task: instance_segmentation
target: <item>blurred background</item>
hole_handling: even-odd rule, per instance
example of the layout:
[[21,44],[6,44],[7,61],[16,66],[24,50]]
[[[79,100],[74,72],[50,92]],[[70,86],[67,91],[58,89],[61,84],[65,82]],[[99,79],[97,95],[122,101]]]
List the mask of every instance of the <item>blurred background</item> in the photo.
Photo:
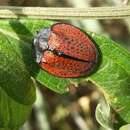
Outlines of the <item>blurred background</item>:
[[[84,82],[84,83],[77,85],[80,87],[76,87],[72,86],[71,85],[69,93],[61,95],[58,94],[38,84],[38,86],[40,86],[37,90],[37,99],[33,107],[33,109],[30,117],[28,120],[21,129],[22,130],[98,130],[100,126],[96,121],[95,116],[95,109],[98,102],[102,95],[95,87],[92,83],[88,83]],[[117,42],[123,46],[127,49],[130,50],[130,18],[126,18],[128,19],[108,20],[86,20],[88,19],[80,20],[72,20],[64,21],[79,27],[85,29],[83,30],[91,31],[96,33],[101,34],[112,39]],[[55,7],[69,7],[82,8],[102,6],[118,6],[116,5],[122,6],[123,4],[123,0],[0,0],[0,5],[31,6]]]

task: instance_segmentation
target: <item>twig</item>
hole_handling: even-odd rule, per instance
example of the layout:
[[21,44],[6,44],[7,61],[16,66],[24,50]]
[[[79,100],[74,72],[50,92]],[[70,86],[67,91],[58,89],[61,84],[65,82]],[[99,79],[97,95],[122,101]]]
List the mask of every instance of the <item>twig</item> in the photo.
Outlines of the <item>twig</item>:
[[24,17],[38,19],[116,19],[130,17],[130,6],[124,6],[106,7],[99,7],[81,8],[61,8],[43,7],[24,7],[6,6],[0,6],[0,18],[19,18]]

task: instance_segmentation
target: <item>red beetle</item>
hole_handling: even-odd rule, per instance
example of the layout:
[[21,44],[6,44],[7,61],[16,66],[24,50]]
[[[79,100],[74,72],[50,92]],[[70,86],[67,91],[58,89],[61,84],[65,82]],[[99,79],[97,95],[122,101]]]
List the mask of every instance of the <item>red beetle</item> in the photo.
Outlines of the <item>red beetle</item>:
[[51,26],[51,28],[45,28],[40,31],[34,39],[33,43],[35,48],[35,53],[36,61],[40,66],[43,69],[52,74],[56,76],[63,77],[78,77],[83,76],[88,74],[92,71],[94,67],[97,62],[97,50],[95,46],[88,36],[78,28],[72,25],[63,23],[56,23]]

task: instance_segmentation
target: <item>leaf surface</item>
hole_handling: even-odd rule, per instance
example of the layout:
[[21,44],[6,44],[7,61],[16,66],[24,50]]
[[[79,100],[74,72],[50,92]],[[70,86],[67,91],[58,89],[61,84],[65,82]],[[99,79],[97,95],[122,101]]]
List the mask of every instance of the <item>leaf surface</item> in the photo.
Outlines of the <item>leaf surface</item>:
[[96,45],[98,49],[99,54],[98,58],[99,62],[96,69],[95,70],[91,75],[85,77],[79,78],[59,78],[49,74],[46,72],[40,69],[35,63],[31,55],[32,49],[31,43],[33,38],[36,33],[36,31],[41,29],[42,28],[48,27],[52,25],[53,23],[52,21],[38,20],[17,20],[11,21],[0,21],[1,29],[0,31],[8,36],[10,39],[19,41],[19,44],[14,44],[17,42],[11,42],[11,45],[15,46],[15,50],[21,59],[24,60],[26,66],[30,74],[38,81],[52,90],[59,93],[63,93],[67,91],[67,87],[70,83],[74,83],[77,84],[82,81],[85,80],[90,81],[96,85],[104,94],[107,99],[108,102],[114,110],[118,112],[120,118],[124,120],[126,122],[130,122],[130,104],[129,106],[130,98],[130,53],[125,49],[110,39],[103,36],[88,32],[89,37],[91,38]]

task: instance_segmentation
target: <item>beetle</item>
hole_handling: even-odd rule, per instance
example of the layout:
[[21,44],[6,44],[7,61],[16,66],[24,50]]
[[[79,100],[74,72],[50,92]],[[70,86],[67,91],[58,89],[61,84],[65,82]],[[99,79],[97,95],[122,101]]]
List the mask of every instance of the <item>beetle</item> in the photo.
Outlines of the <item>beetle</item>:
[[67,78],[74,77],[78,77],[87,75],[94,69],[97,62],[97,55],[98,55],[96,46],[95,45],[92,41],[87,35],[87,34],[82,31],[78,28],[70,24],[64,23],[56,23],[51,26],[51,27],[42,29],[38,32],[33,41],[33,44],[35,52],[35,61],[39,64],[42,69],[56,76],[61,77]]

